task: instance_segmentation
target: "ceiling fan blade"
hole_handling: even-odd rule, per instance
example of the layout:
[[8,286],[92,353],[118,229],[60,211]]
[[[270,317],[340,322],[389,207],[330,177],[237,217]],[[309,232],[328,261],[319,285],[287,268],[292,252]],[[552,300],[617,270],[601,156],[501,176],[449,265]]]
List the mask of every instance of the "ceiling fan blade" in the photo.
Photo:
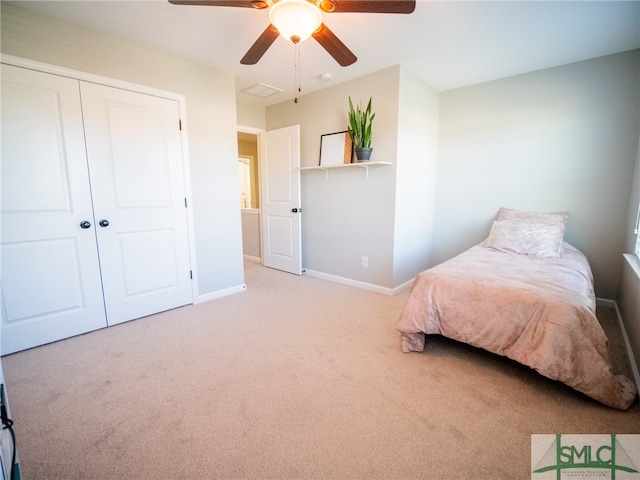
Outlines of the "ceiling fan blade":
[[243,7],[241,8],[265,8],[269,6],[265,1],[245,0],[168,0],[170,4],[181,5],[189,5],[212,6]]
[[312,36],[341,66],[347,66],[356,62],[357,58],[335,34],[325,25],[321,24],[320,28],[313,33]]
[[257,63],[267,50],[279,36],[279,33],[277,29],[271,25],[269,25],[250,48],[241,60],[240,63],[246,65],[253,65]]
[[373,13],[409,14],[415,10],[416,0],[322,0],[319,7],[326,12],[350,12]]

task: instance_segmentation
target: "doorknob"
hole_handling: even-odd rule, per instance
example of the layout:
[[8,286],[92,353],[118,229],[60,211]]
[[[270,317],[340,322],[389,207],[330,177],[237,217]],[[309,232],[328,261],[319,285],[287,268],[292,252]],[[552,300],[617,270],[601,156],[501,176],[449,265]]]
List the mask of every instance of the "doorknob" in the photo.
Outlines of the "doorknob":
[[84,229],[89,229],[91,227],[91,223],[90,222],[85,220],[80,223],[80,227]]
[[108,227],[109,225],[109,221],[105,219],[103,219],[99,221],[99,225],[102,227]]
[[291,211],[294,213],[300,213],[302,212],[302,208],[293,208]]

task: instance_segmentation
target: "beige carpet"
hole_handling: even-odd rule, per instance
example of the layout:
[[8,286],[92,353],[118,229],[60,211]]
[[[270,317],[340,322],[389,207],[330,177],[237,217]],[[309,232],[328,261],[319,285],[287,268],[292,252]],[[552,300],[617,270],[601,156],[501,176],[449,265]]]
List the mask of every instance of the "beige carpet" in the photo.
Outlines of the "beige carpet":
[[[627,413],[611,409],[507,359],[439,337],[429,338],[426,352],[403,354],[394,328],[407,294],[390,297],[307,276],[299,277],[247,263],[247,291],[203,304],[185,307],[2,358],[17,436],[23,479],[335,479],[530,479],[530,434],[535,433],[640,433],[640,408],[637,401]],[[615,317],[605,310],[599,313],[608,330],[617,332]],[[618,370],[629,369],[624,354],[615,356]]]

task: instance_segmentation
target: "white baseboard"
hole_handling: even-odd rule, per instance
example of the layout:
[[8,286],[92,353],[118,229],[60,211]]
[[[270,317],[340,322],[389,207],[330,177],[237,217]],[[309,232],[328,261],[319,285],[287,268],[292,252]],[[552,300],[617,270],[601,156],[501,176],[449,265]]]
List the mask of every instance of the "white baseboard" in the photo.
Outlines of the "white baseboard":
[[393,296],[410,287],[413,283],[414,279],[412,279],[395,288],[390,288],[359,281],[325,273],[307,269],[303,272],[308,275],[343,284],[375,292],[384,294],[389,296]]
[[244,260],[250,261],[252,262],[261,264],[262,262],[262,258],[245,254],[243,256]]
[[596,298],[596,305],[608,308],[616,308],[616,304],[615,300],[599,298]]
[[220,290],[203,295],[200,295],[194,299],[194,304],[197,304],[209,301],[240,292],[246,291],[246,284],[239,285]]
[[632,370],[633,378],[637,388],[640,390],[640,374],[636,363],[635,358],[624,324],[621,313],[615,300],[597,299],[597,305],[606,306],[614,309],[616,314],[623,338],[629,362]]
[[640,376],[633,351],[622,319],[621,313],[616,302],[614,302],[614,306],[618,320],[622,333],[629,361],[633,374],[634,380],[638,389],[640,389]]

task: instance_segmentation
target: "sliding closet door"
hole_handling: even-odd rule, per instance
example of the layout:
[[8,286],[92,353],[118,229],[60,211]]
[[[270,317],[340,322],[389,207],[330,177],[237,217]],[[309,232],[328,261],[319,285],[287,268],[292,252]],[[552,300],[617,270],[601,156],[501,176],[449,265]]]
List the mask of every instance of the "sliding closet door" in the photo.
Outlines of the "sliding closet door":
[[81,82],[81,95],[100,258],[108,323],[111,325],[187,304],[192,302],[184,176],[179,125],[179,109],[176,101],[100,85]]
[[95,231],[83,133],[78,81],[2,64],[1,173],[1,213],[2,335],[1,354],[7,354],[106,326],[96,245]]

